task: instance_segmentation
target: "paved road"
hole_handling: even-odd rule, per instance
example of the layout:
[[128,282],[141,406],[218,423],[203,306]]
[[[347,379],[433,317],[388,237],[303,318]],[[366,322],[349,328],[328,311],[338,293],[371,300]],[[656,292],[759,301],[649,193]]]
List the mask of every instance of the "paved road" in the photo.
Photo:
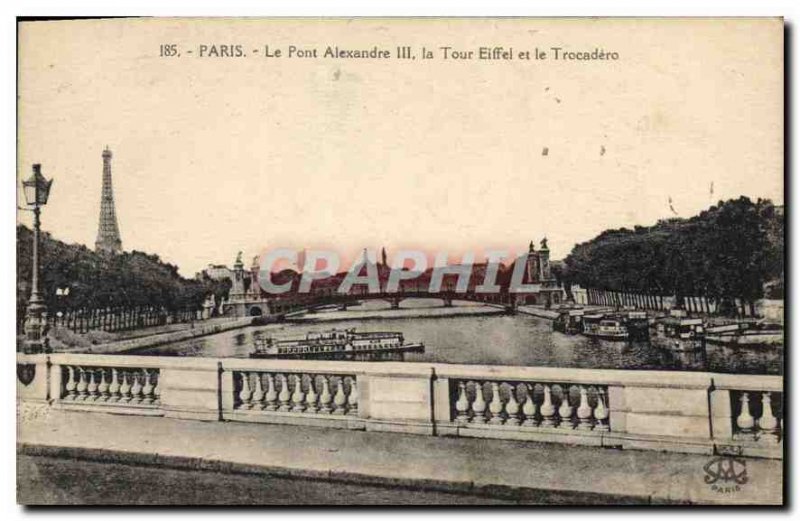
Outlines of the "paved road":
[[515,501],[438,492],[366,486],[318,481],[277,478],[268,476],[225,474],[216,472],[192,471],[18,455],[18,503],[30,505],[81,505],[85,504],[184,505],[234,504],[243,505],[312,505],[316,504],[355,505],[441,504],[446,505],[489,504],[515,504]]

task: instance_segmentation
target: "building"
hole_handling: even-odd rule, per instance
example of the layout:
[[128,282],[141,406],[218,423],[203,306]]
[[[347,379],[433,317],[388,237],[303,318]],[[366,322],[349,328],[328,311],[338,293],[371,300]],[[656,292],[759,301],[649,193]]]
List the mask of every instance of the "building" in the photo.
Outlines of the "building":
[[227,265],[217,264],[209,264],[207,268],[203,269],[198,275],[198,279],[206,278],[217,281],[227,279],[233,280],[233,271]]

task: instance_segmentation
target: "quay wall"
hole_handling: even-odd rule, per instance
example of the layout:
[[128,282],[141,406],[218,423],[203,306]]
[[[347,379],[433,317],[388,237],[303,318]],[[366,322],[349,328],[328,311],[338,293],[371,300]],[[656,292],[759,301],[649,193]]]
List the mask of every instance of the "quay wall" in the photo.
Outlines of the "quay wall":
[[[640,309],[659,311],[667,311],[677,308],[679,303],[675,296],[664,296],[586,288],[574,285],[569,289],[577,305],[595,305],[615,307],[630,306]],[[761,299],[755,302],[755,317],[767,319],[772,322],[784,324],[784,301],[777,299]],[[717,314],[719,311],[717,302],[704,297],[689,296],[682,298],[681,307],[691,313]],[[737,310],[741,309],[741,302],[738,298],[733,300]],[[745,305],[745,316],[751,316],[749,307]]]
[[17,395],[20,402],[34,402],[58,409],[216,421],[271,423],[431,435],[539,441],[572,445],[780,458],[783,454],[783,380],[780,376],[734,375],[700,372],[609,370],[390,362],[370,362],[203,358],[58,353],[17,356]]

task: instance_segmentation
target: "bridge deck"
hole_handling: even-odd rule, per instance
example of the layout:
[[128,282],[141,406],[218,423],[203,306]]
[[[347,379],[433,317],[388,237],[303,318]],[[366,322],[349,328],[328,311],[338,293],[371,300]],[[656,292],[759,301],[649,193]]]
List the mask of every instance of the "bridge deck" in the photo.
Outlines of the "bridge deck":
[[41,414],[20,418],[17,445],[23,453],[106,460],[137,464],[334,480],[340,482],[406,486],[477,495],[524,498],[534,496],[547,499],[547,493],[575,492],[617,502],[633,501],[765,504],[781,504],[782,461],[746,459],[749,482],[734,493],[720,494],[702,481],[709,456],[595,448],[497,440],[453,438],[287,426],[181,420],[153,417],[121,416],[42,409]]

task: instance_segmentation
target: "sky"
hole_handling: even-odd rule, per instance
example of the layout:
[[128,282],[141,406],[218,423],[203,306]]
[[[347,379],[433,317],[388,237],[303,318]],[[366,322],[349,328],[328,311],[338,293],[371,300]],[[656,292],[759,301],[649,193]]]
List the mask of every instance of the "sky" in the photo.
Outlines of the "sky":
[[[327,248],[353,258],[366,247],[392,252],[404,248],[457,252],[496,249],[525,250],[529,242],[547,236],[553,259],[564,258],[574,246],[609,228],[649,225],[671,214],[668,197],[680,217],[690,217],[718,200],[744,195],[783,203],[783,28],[781,20],[366,20],[120,20],[23,23],[19,30],[18,178],[29,177],[32,163],[41,163],[45,177],[56,179],[41,223],[57,239],[94,246],[99,215],[103,148],[110,146],[117,214],[124,249],[156,253],[189,277],[210,263],[230,265],[240,249],[247,259],[272,247]],[[327,45],[348,49],[412,47],[416,61],[264,57],[265,46],[287,52],[290,45],[323,52]],[[548,60],[442,60],[441,46],[467,51],[489,46],[550,52]],[[616,61],[553,61],[553,46],[576,51],[602,49],[619,53]],[[200,46],[240,45],[248,57],[199,57]],[[159,57],[161,44],[177,44],[181,57]],[[421,60],[421,47],[434,51],[435,59]],[[29,213],[19,213],[20,222],[30,223]]]

